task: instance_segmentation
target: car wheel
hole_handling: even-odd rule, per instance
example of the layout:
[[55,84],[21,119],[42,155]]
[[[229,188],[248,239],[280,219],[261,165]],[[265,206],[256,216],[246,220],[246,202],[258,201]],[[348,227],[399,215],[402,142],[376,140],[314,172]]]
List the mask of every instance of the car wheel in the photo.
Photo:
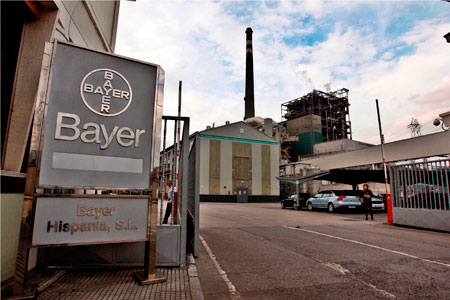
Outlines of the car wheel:
[[281,208],[284,209],[285,209],[286,206],[285,205],[283,201],[281,201]]
[[311,211],[313,210],[313,206],[311,202],[310,201],[307,205],[308,210]]
[[328,206],[328,211],[329,213],[333,213],[335,209],[333,204],[331,203],[329,203]]

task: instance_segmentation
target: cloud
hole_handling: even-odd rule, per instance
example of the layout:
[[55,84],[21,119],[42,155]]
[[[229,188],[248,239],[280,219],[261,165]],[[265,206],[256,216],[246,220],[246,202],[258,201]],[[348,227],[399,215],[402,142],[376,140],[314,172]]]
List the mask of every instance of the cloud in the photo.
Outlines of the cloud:
[[386,137],[395,137],[400,129],[406,136],[409,132],[403,129],[412,117],[429,118],[450,108],[448,96],[450,63],[449,48],[442,37],[450,27],[450,17],[444,13],[448,3],[423,4],[419,3],[365,2],[282,1],[230,2],[139,1],[121,3],[119,26],[116,49],[117,53],[162,65],[166,73],[164,114],[173,115],[177,113],[178,81],[183,80],[182,114],[191,117],[191,132],[204,129],[209,124],[223,125],[227,121],[242,120],[244,112],[245,48],[245,27],[253,27],[255,87],[255,109],[257,115],[281,121],[281,104],[310,92],[312,88],[337,90],[344,87],[349,89],[350,113],[355,139],[374,143],[378,141],[375,99],[379,99],[383,125]]

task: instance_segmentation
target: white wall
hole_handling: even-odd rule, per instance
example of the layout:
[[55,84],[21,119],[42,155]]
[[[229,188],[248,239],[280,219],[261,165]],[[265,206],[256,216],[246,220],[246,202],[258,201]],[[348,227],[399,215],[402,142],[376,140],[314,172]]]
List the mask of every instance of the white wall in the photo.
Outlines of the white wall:
[[[232,195],[232,166],[233,168],[232,159],[232,141],[222,140],[221,143],[221,147],[220,151],[221,155],[220,160],[220,194],[223,195],[228,195],[228,194]],[[226,188],[223,187],[226,186]]]
[[279,185],[279,181],[275,178],[279,176],[279,169],[280,153],[280,149],[279,145],[271,145],[270,148],[271,169],[271,194],[274,195],[279,195],[280,193]]
[[204,138],[200,138],[199,136],[200,146],[200,194],[209,194],[209,169],[210,149],[210,139]]
[[[233,141],[229,140],[220,140],[220,190],[220,195],[232,195],[232,176],[233,172],[232,145]],[[200,194],[209,195],[209,170],[210,148],[210,138],[199,137],[200,145]],[[251,143],[252,147],[252,172],[251,176],[252,180],[252,195],[262,195],[262,181],[261,150],[261,143]],[[270,157],[271,161],[270,166],[271,171],[270,175],[271,179],[271,195],[279,195],[279,181],[275,178],[279,176],[279,145],[270,145]]]
[[261,155],[261,144],[257,144],[255,143],[253,144],[252,145],[252,195],[261,195],[262,193],[262,176]]
[[[98,3],[91,4],[90,2],[76,1],[68,1],[54,0],[59,10],[59,14],[54,37],[62,41],[71,42],[81,46],[103,51],[112,52],[114,48],[115,36],[115,26],[114,22],[115,16],[115,11],[112,6],[116,7],[114,1],[108,1],[104,4]],[[101,12],[100,7],[101,6],[106,9]],[[111,24],[108,26],[105,24]]]

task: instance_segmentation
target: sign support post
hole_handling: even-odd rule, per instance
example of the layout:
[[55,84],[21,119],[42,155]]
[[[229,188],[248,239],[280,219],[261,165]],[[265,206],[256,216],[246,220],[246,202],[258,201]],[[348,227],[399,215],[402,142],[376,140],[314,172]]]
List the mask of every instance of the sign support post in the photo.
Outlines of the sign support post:
[[159,186],[158,179],[154,179],[152,183],[151,200],[150,198],[149,205],[148,224],[147,233],[148,239],[145,243],[145,247],[144,268],[143,272],[135,272],[134,274],[135,278],[140,285],[147,285],[164,282],[168,279],[164,275],[157,271],[156,270],[156,251],[157,229],[157,220],[158,198],[158,194]]
[[52,56],[56,45],[48,43],[45,46],[39,84],[36,96],[34,113],[29,157],[27,163],[26,180],[24,193],[19,240],[16,262],[16,268],[14,278],[13,291],[13,295],[21,295],[21,299],[35,298],[35,291],[32,289],[26,290],[26,285],[29,257],[31,244],[32,226],[34,218],[34,211],[35,201],[34,194],[36,183],[38,160],[43,123],[44,113],[47,97],[47,88],[49,79]]

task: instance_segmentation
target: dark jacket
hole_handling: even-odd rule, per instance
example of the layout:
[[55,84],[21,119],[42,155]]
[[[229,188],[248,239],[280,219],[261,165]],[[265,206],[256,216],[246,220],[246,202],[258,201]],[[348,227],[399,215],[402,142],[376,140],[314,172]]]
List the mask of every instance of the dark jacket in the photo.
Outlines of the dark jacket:
[[[365,190],[363,190],[363,195],[364,195],[362,199],[364,207],[365,206],[371,207],[372,202],[371,197],[373,197],[373,194],[371,190],[369,189]],[[371,196],[369,197],[365,196],[367,195]]]

